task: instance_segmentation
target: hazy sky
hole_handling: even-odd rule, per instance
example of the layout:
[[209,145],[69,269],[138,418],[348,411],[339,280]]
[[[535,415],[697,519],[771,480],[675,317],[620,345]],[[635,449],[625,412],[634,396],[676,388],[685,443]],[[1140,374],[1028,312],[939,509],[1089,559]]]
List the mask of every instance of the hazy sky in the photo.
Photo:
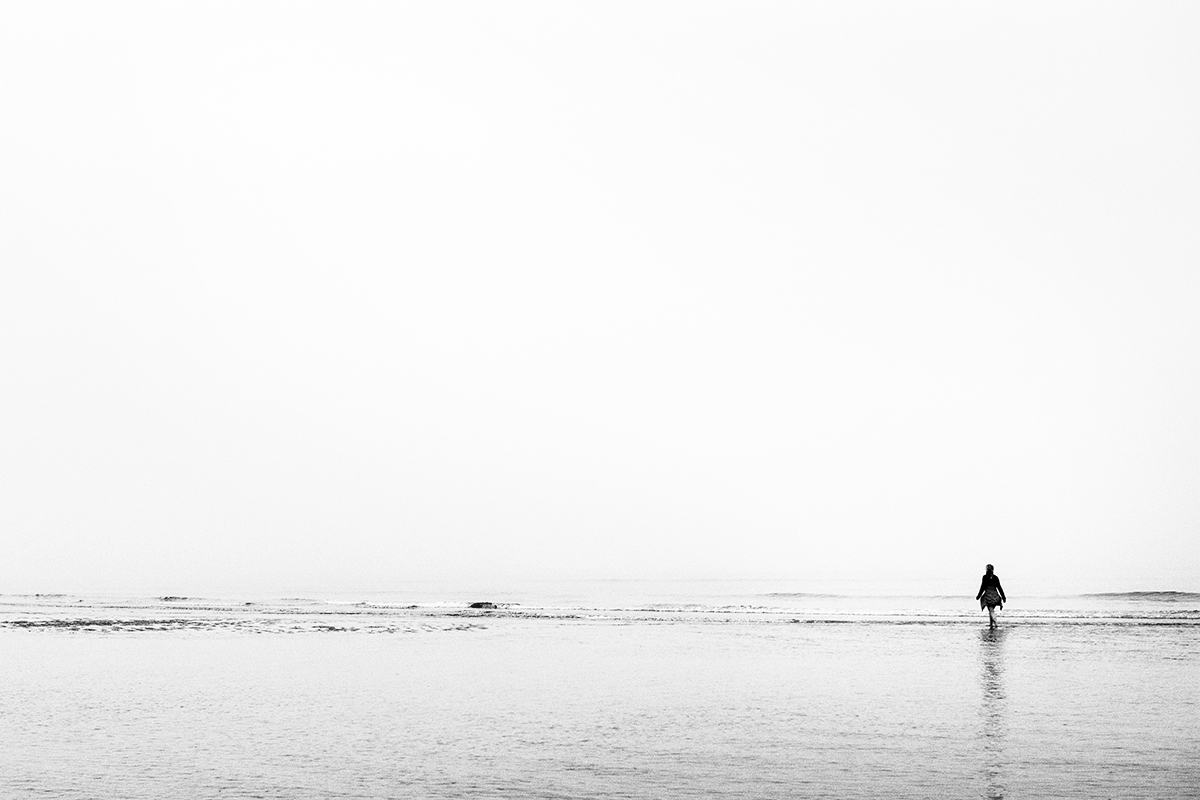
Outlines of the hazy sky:
[[393,587],[407,580],[602,577],[908,578],[974,585],[989,560],[1010,589],[1200,589],[1200,7],[1193,3],[201,3],[9,3],[0,21],[0,591],[192,591],[277,586]]

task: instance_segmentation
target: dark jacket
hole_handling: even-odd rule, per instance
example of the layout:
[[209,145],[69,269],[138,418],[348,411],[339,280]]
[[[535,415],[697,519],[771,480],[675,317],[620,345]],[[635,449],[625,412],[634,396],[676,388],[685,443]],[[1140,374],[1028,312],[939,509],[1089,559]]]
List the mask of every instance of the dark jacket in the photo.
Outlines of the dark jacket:
[[976,596],[976,600],[980,599],[988,588],[995,588],[999,593],[1002,602],[1006,602],[1006,597],[998,577],[994,572],[990,574],[985,574],[982,579],[980,588]]

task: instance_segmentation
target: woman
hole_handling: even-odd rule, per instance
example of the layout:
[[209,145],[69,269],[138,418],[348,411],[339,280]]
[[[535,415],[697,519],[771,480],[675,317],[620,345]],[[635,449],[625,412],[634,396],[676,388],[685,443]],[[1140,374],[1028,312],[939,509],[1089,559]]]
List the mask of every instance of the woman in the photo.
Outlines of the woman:
[[997,576],[993,572],[994,568],[992,564],[987,564],[985,574],[982,579],[981,585],[976,599],[980,601],[981,609],[986,607],[989,614],[990,623],[989,627],[993,628],[997,626],[995,612],[997,608],[1002,608],[1006,598],[1004,591]]

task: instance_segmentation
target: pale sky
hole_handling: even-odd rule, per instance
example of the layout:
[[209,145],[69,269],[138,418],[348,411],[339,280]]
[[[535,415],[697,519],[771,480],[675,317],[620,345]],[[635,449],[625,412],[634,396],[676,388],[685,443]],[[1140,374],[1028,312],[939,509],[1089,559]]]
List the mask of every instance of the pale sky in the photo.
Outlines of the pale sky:
[[192,591],[304,586],[387,589],[415,579],[698,577],[962,581],[972,595],[985,562],[1025,590],[1200,589],[1200,5],[1185,2],[1069,3],[8,3],[0,18],[0,591]]

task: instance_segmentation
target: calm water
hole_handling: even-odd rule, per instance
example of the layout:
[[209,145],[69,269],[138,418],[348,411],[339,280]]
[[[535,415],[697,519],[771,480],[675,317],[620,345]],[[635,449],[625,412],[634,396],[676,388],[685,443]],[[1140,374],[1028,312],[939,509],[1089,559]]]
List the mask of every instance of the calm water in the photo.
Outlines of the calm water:
[[[665,797],[900,798],[1200,797],[1200,595],[1178,594],[1027,598],[1006,608],[994,633],[970,597],[851,597],[770,591],[751,585],[547,584],[484,597],[427,586],[390,594],[268,598],[193,599],[0,596],[0,798],[660,798]],[[467,610],[470,600],[496,600],[497,610]]]

